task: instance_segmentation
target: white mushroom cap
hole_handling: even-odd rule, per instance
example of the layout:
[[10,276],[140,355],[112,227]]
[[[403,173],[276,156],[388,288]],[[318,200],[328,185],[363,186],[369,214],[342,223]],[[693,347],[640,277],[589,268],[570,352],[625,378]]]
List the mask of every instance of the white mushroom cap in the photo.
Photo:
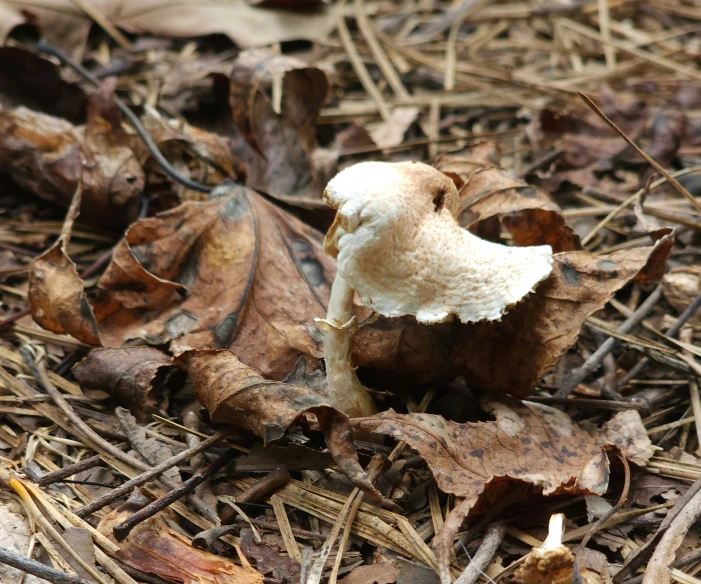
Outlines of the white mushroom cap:
[[458,191],[451,179],[431,166],[414,162],[389,163],[381,162],[363,162],[345,169],[328,183],[324,196],[326,202],[339,211],[326,237],[325,251],[338,259],[338,272],[360,296],[364,304],[384,316],[393,317],[413,314],[419,322],[430,324],[444,322],[456,314],[463,323],[500,319],[508,307],[517,303],[551,273],[553,260],[551,246],[525,247],[510,247],[486,241],[461,228],[455,219],[458,203]]

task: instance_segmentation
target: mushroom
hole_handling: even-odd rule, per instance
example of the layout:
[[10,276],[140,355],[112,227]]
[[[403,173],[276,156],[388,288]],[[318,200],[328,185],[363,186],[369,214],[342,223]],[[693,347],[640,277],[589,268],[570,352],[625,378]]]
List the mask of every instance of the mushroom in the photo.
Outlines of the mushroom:
[[337,258],[337,275],[333,282],[326,320],[316,320],[323,332],[329,397],[332,405],[352,417],[370,415],[376,411],[372,398],[359,382],[351,360],[351,341],[357,323],[352,309],[355,291],[365,306],[386,317],[413,315],[420,323],[431,324],[445,322],[456,316],[463,323],[498,320],[551,273],[553,260],[551,246],[511,247],[483,240],[461,227],[456,220],[459,196],[456,186],[448,176],[430,166],[415,162],[362,162],[345,169],[329,182],[324,193],[324,200],[339,211],[324,240],[325,253]]

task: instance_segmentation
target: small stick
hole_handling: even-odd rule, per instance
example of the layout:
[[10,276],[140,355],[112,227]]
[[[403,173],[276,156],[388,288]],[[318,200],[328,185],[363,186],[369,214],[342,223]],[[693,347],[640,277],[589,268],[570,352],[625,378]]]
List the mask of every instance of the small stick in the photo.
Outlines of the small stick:
[[471,559],[470,563],[458,578],[454,584],[475,584],[480,576],[484,574],[484,570],[487,568],[503,539],[506,531],[504,523],[496,522],[490,525],[487,529],[481,544],[476,554]]
[[127,537],[131,530],[142,522],[150,518],[193,490],[202,483],[227,464],[236,454],[235,449],[228,449],[225,453],[218,457],[204,472],[196,474],[186,481],[179,487],[160,497],[113,528],[113,533],[117,541],[122,541]]
[[682,496],[677,499],[675,504],[666,515],[655,534],[651,537],[642,545],[636,549],[626,558],[624,563],[620,570],[616,573],[612,580],[614,584],[619,584],[638,567],[643,564],[648,555],[651,553],[660,541],[666,531],[680,514],[691,500],[696,499],[701,491],[701,479],[697,479],[687,490]]
[[[571,394],[580,382],[581,382],[598,367],[603,360],[613,349],[617,340],[613,337],[609,337],[585,362],[582,366],[572,370],[566,375],[553,397],[558,398],[565,398]],[[650,295],[636,310],[633,314],[620,325],[617,331],[624,334],[628,333],[644,319],[653,309],[662,297],[662,287],[658,285]]]
[[71,575],[38,562],[27,558],[4,547],[0,547],[0,563],[5,564],[26,573],[55,584],[89,584],[86,580],[77,576]]
[[[686,323],[696,312],[701,306],[701,293],[695,299],[680,315],[672,327],[665,331],[665,336],[672,338],[676,337]],[[619,388],[623,387],[643,371],[650,362],[650,357],[643,357],[628,373],[618,384]]]
[[[267,474],[253,483],[253,484],[233,498],[238,504],[253,503],[261,500],[271,493],[290,481],[291,477],[286,469],[280,468]],[[230,524],[235,518],[237,514],[232,508],[228,507],[222,513],[221,517],[223,525]]]
[[102,461],[99,455],[95,455],[73,464],[67,466],[59,470],[48,473],[38,479],[37,484],[42,487],[45,487],[55,483],[60,482],[64,479],[86,470],[93,468],[100,465]]
[[131,493],[132,489],[142,485],[156,478],[166,470],[182,462],[191,456],[212,446],[222,438],[222,434],[217,434],[203,441],[196,447],[182,452],[154,467],[150,467],[147,471],[137,476],[88,504],[74,511],[77,516],[83,518],[101,509],[107,505]]

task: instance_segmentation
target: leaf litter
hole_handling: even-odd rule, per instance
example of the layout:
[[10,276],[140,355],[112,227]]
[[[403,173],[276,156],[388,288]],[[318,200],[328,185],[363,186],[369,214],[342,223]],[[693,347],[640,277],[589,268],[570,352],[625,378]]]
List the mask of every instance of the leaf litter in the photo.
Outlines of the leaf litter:
[[[699,538],[689,518],[697,517],[698,445],[698,206],[680,196],[622,137],[623,133],[697,196],[699,157],[698,74],[680,55],[697,53],[694,8],[651,1],[635,13],[622,3],[582,4],[567,12],[529,2],[430,7],[264,3],[133,8],[128,2],[69,3],[20,8],[2,1],[0,64],[0,242],[3,252],[0,435],[3,485],[40,506],[24,503],[22,533],[40,546],[0,546],[82,577],[108,576],[122,584],[149,581],[359,582],[468,581],[483,572],[495,581],[527,582],[633,580],[649,558],[674,563],[654,572],[677,581],[693,581]],[[323,236],[335,217],[321,199],[325,185],[340,169],[367,160],[428,162],[452,179],[459,192],[455,216],[460,225],[481,238],[511,246],[551,246],[552,273],[497,322],[421,324],[413,317],[384,318],[354,298],[348,359],[380,413],[353,421],[332,406],[326,391],[323,338],[314,321],[327,315],[337,262],[324,253]],[[98,88],[35,49],[23,23],[86,64],[101,81]],[[183,182],[176,182],[117,107],[117,98],[127,101]],[[76,527],[90,532],[95,554],[87,569],[62,547]],[[211,533],[225,519],[228,524],[206,553],[190,545],[197,532]],[[577,90],[593,96],[611,126],[578,100]],[[620,456],[632,465],[631,492],[625,490]],[[586,373],[571,393],[561,391],[574,370]],[[126,540],[113,539],[124,520],[137,523]],[[549,530],[548,521],[564,512],[564,528]],[[276,483],[277,468],[288,468],[293,480]],[[61,529],[53,533],[42,520],[45,513]],[[159,478],[139,476],[164,465]]]

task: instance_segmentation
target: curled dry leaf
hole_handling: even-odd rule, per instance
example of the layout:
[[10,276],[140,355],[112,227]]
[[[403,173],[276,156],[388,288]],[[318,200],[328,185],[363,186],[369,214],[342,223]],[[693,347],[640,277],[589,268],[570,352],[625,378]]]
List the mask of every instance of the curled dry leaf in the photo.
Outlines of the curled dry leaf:
[[628,460],[640,466],[645,466],[654,454],[654,448],[638,411],[634,410],[627,410],[616,413],[599,431],[598,443],[618,449]]
[[333,262],[322,253],[319,233],[248,189],[230,184],[225,193],[204,202],[188,202],[157,216],[138,221],[129,228],[124,239],[115,248],[112,261],[98,284],[99,294],[94,306],[103,342],[108,346],[136,343],[163,345],[173,341],[171,348],[176,352],[192,348],[230,348],[242,362],[261,371],[268,378],[283,379],[294,370],[301,353],[314,361],[322,356],[312,318],[325,312],[334,269]]
[[[64,119],[76,125],[84,123],[87,113],[87,97],[78,84],[64,80],[55,64],[30,51],[17,47],[0,47],[0,109],[9,109],[21,105],[33,110]],[[3,15],[0,11],[0,22]]]
[[[166,519],[173,521],[175,515],[168,509],[137,525],[125,540],[120,543],[120,549],[116,554],[119,559],[132,567],[147,573],[159,576],[167,580],[184,584],[262,584],[263,576],[249,566],[237,566],[233,561],[200,549],[194,548],[186,537],[168,525]],[[103,518],[98,528],[101,533],[114,541],[112,529],[131,515],[132,511],[116,509]]]
[[555,253],[582,249],[578,237],[566,223],[560,209],[547,193],[524,182],[499,167],[499,150],[493,142],[483,142],[462,151],[442,156],[436,163],[436,168],[458,179],[456,183],[460,189],[458,220],[463,227],[487,239],[498,240],[500,233],[499,219],[512,236],[514,244],[518,246],[550,245]]
[[[195,37],[220,33],[226,35],[240,47],[266,46],[275,43],[293,40],[322,40],[333,30],[336,18],[335,9],[322,7],[318,10],[299,12],[286,11],[276,7],[261,9],[251,5],[247,0],[200,0],[194,3],[164,3],[160,0],[102,0],[96,7],[109,22],[131,33],[146,33],[169,37]],[[70,0],[52,0],[51,2],[20,5],[14,2],[0,2],[0,45],[15,26],[25,23],[37,25],[49,42],[67,50],[82,49],[94,20]]]
[[353,441],[351,427],[347,416],[329,405],[328,398],[307,387],[266,380],[256,371],[245,365],[231,351],[196,350],[183,353],[175,361],[185,369],[192,380],[199,400],[207,409],[213,422],[231,424],[249,430],[267,443],[281,438],[289,426],[307,414],[313,414],[316,418],[319,428],[324,434],[328,448],[340,470],[373,501],[381,503],[382,497],[369,480],[358,461]]
[[140,197],[144,187],[144,174],[135,154],[125,143],[126,139],[121,128],[121,115],[114,102],[115,79],[107,79],[89,100],[86,126],[75,126],[66,120],[30,110],[23,106],[0,112],[0,171],[6,172],[16,183],[42,198],[67,207],[80,183],[83,190],[81,212],[87,220],[114,228],[126,225],[135,219],[138,213]]
[[[674,309],[680,313],[684,311],[695,299],[701,292],[701,266],[693,266],[688,266],[672,268],[662,279],[662,287],[664,296]],[[697,323],[701,323],[701,311],[697,311],[690,319],[690,322]]]
[[[127,438],[129,443],[143,460],[152,466],[156,466],[168,460],[173,457],[172,449],[166,444],[153,437],[148,437],[146,433],[146,429],[137,423],[136,418],[126,409],[118,406],[115,410],[115,415],[119,421],[121,428],[124,432]],[[182,478],[176,465],[164,471],[163,476],[173,483],[178,485],[182,484]]]
[[162,385],[156,382],[157,375],[165,368],[172,366],[172,358],[154,348],[140,346],[115,349],[111,348],[93,350],[87,357],[73,368],[73,373],[86,394],[93,392],[107,392],[134,414],[142,422],[147,420],[149,415],[165,407]]
[[323,71],[294,58],[273,53],[267,50],[244,51],[238,58],[230,75],[229,101],[236,129],[246,142],[238,141],[239,155],[245,162],[248,186],[291,201],[318,196],[321,190],[316,183],[312,165],[312,154],[316,144],[316,120],[327,95],[329,83]]
[[28,295],[33,318],[40,326],[57,334],[69,334],[88,344],[99,344],[99,335],[94,315],[86,297],[83,285],[74,262],[69,257],[66,250],[72,229],[80,207],[82,190],[80,183],[75,192],[59,238],[55,244],[32,262],[29,280],[29,290]]
[[425,459],[440,489],[461,499],[448,516],[434,543],[443,572],[442,579],[450,578],[447,570],[454,537],[464,520],[475,507],[484,508],[496,502],[515,483],[531,484],[534,490],[545,495],[565,493],[588,494],[604,494],[608,485],[609,465],[605,451],[595,443],[595,439],[575,425],[565,413],[554,408],[532,403],[527,403],[503,396],[483,398],[481,406],[495,417],[494,421],[459,424],[436,415],[424,414],[401,415],[389,410],[371,417],[354,420],[354,426],[364,431],[388,434],[398,440],[403,440]]

